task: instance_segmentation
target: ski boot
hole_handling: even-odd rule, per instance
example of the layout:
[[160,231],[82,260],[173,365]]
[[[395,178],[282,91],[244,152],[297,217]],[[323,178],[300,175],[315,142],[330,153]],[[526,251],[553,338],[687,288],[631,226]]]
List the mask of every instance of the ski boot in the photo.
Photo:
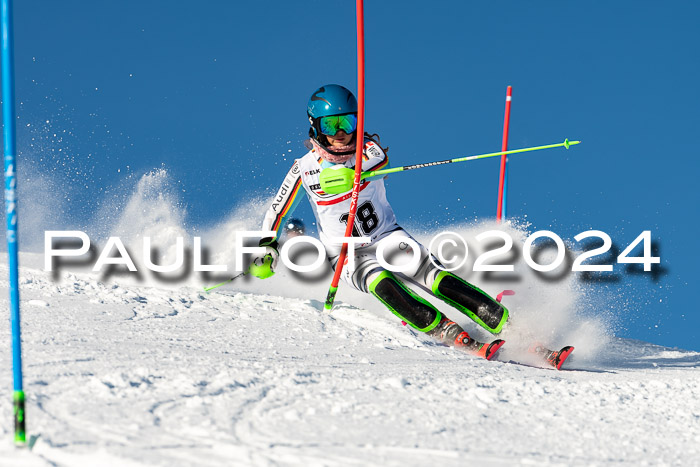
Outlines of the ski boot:
[[557,351],[552,350],[545,347],[541,343],[536,343],[529,347],[529,352],[539,356],[551,366],[559,370],[560,370],[565,361],[574,350],[574,346],[566,346]]
[[505,342],[501,339],[497,339],[489,343],[483,343],[471,338],[468,333],[461,328],[461,326],[445,317],[443,317],[436,327],[427,333],[446,345],[452,346],[461,351],[490,360],[494,357],[496,352]]

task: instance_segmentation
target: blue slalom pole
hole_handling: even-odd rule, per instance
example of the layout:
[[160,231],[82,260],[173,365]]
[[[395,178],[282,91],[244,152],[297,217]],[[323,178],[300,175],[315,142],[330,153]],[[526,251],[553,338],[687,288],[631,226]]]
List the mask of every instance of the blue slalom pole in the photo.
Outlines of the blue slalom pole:
[[12,338],[13,372],[14,389],[13,393],[15,444],[25,445],[25,398],[23,388],[22,361],[21,356],[20,306],[18,276],[18,262],[17,197],[16,192],[17,186],[15,157],[16,153],[16,144],[14,78],[14,65],[12,15],[12,0],[1,0],[1,23],[2,87],[4,138],[5,205],[7,228],[6,234],[8,247],[9,277],[10,289],[10,310]]

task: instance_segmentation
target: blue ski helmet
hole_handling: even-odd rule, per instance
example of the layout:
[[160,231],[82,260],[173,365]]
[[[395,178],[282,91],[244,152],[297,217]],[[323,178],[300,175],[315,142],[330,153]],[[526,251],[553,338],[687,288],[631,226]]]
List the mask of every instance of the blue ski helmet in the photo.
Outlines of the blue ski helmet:
[[350,90],[342,86],[334,84],[330,84],[321,87],[314,92],[309,100],[307,108],[307,112],[313,133],[312,137],[317,138],[319,135],[315,123],[317,119],[327,116],[340,115],[354,113],[358,112],[357,100]]

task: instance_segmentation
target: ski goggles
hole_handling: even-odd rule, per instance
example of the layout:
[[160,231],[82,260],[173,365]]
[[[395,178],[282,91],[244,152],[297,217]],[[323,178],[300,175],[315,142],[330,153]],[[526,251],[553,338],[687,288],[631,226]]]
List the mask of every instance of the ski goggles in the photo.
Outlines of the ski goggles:
[[342,130],[347,134],[353,133],[357,127],[357,114],[345,114],[347,115],[329,116],[324,116],[317,120],[318,129],[323,135],[334,136],[338,131]]

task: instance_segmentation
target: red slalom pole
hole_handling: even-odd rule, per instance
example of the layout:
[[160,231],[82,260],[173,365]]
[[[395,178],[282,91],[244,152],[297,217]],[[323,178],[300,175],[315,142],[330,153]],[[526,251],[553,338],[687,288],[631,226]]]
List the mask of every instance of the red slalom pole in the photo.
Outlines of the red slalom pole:
[[[358,120],[356,132],[356,149],[355,172],[350,208],[346,226],[345,237],[351,237],[356,213],[361,183],[362,165],[362,158],[364,143],[365,89],[365,70],[364,27],[363,0],[356,0],[357,22],[358,94]],[[324,308],[329,311],[332,309],[340,278],[347,254],[348,247],[348,243],[343,243],[329,291],[325,303]]]
[[[504,206],[505,202],[504,195],[504,188],[506,180],[507,156],[505,153],[501,158],[499,184],[498,202],[497,211],[497,221],[500,223],[504,214]],[[511,102],[512,98],[512,86],[507,86],[506,103],[505,107],[504,126],[502,144],[502,150],[503,152],[507,151],[510,113]]]

